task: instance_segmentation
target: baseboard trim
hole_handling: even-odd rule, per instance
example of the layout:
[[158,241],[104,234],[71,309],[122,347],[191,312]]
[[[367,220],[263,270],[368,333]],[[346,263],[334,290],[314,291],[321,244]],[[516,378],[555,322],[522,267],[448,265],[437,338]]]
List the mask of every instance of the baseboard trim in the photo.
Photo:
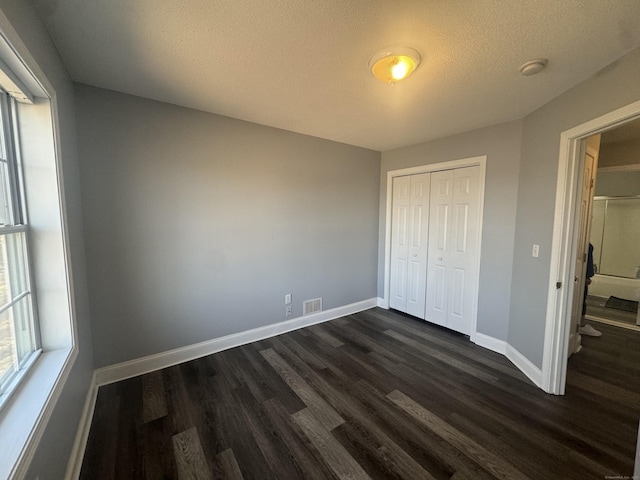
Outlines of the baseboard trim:
[[94,372],[87,394],[78,428],[65,474],[65,480],[74,480],[79,478],[87,443],[97,398],[98,386],[96,379],[96,373]]
[[389,309],[389,307],[388,303],[384,298],[378,297],[377,298],[377,306],[381,308],[388,309]]
[[540,388],[542,388],[542,370],[536,366],[517,350],[508,343],[506,346],[506,357],[530,379],[534,384]]
[[537,386],[542,389],[542,370],[537,367],[516,349],[505,341],[497,339],[488,335],[476,331],[475,342],[477,345],[503,355],[509,360],[533,382]]
[[507,342],[476,331],[475,340],[475,344],[482,347],[506,356],[507,348]]
[[242,345],[261,340],[316,324],[321,323],[372,308],[377,306],[377,297],[366,300],[278,323],[269,325],[187,346],[172,350],[100,368],[95,371],[95,375],[97,386],[101,386],[144,374]]

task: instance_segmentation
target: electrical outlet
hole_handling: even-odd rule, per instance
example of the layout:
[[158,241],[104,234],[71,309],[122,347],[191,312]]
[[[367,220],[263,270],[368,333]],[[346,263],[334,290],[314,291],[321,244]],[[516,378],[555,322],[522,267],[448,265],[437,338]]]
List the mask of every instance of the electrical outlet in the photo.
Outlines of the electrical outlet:
[[290,294],[285,294],[285,305],[290,305],[292,302],[292,295]]
[[289,304],[289,306],[286,306],[285,313],[286,317],[290,317],[292,314],[292,308]]
[[537,244],[533,244],[532,255],[533,257],[538,258],[539,256],[539,245]]

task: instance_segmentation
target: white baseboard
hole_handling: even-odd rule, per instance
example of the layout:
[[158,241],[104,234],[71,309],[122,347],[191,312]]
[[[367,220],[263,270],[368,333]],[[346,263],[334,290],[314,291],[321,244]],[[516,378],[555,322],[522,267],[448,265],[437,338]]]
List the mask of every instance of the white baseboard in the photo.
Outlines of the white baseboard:
[[537,386],[542,389],[542,370],[536,366],[525,357],[520,352],[505,341],[497,339],[488,335],[476,331],[474,343],[484,348],[488,349],[505,356]]
[[503,355],[506,355],[507,349],[507,342],[481,333],[476,331],[475,340],[476,344],[482,347]]
[[388,303],[384,298],[378,297],[377,298],[377,306],[381,308],[388,309],[389,309],[389,307]]
[[517,350],[505,341],[497,339],[488,335],[476,332],[474,343],[484,348],[488,349],[505,356],[537,386],[542,389],[542,371]]
[[86,398],[78,428],[65,474],[65,480],[74,480],[79,478],[87,442],[94,413],[98,390],[98,385],[96,381],[96,373],[94,372],[92,379]]
[[506,357],[530,379],[534,384],[540,388],[542,388],[542,373],[541,369],[537,367],[512,346],[508,344],[506,346]]
[[95,372],[96,382],[98,386],[104,385],[172,366],[225,350],[285,333],[308,326],[324,322],[372,308],[377,306],[377,297],[366,300],[278,323],[256,328],[168,351],[97,369]]
[[[542,389],[542,371],[532,363],[518,351],[505,341],[476,331],[473,342],[477,345],[505,356],[533,382],[537,386]],[[377,297],[377,307],[389,309],[389,307],[383,298]]]

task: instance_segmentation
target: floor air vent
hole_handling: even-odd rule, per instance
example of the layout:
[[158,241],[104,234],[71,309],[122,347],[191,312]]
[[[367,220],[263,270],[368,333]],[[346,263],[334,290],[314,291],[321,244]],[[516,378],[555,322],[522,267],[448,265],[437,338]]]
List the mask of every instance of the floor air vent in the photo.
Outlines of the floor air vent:
[[303,301],[303,315],[308,315],[317,312],[322,311],[322,298],[318,298],[314,299]]

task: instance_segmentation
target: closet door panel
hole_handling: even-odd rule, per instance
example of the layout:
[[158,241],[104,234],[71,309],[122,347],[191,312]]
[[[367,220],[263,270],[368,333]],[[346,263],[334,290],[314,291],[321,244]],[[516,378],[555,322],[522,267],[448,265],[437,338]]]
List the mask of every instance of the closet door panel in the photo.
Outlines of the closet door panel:
[[426,287],[426,269],[429,216],[430,173],[393,178],[392,222],[391,277],[390,307],[410,314],[424,319]]
[[430,173],[411,175],[410,185],[411,197],[411,240],[409,248],[409,259],[410,265],[407,283],[409,292],[407,302],[406,313],[424,319],[426,290],[427,256],[427,249],[429,222],[430,178]]
[[450,302],[446,327],[470,335],[473,329],[477,292],[476,275],[479,241],[479,227],[478,223],[479,213],[479,167],[467,167],[454,170],[454,188],[452,200],[453,206],[453,218],[451,224],[452,247],[448,257],[449,261],[448,266],[452,273],[448,296]]
[[427,289],[425,313],[425,319],[439,325],[446,325],[447,319],[447,300],[449,288],[449,273],[447,268],[448,256],[448,251],[450,247],[450,215],[453,191],[453,170],[435,172],[431,174],[431,192],[430,207],[431,219],[428,240],[427,283]]
[[420,291],[421,276],[422,276],[421,268],[422,266],[420,262],[414,262],[412,261],[409,269],[408,282],[409,288],[409,292],[408,301],[414,304],[419,303],[421,297],[424,296],[424,291]]
[[432,219],[429,237],[427,297],[425,319],[469,335],[473,327],[474,311],[477,288],[475,284],[478,249],[479,179],[479,167],[466,167],[457,169],[432,173],[431,215]]
[[452,277],[453,287],[453,296],[450,303],[451,307],[449,312],[450,316],[454,317],[463,318],[465,311],[464,304],[465,294],[466,270],[457,268],[454,268]]
[[410,192],[410,177],[397,177],[393,179],[392,225],[391,265],[390,292],[390,307],[402,311],[406,311],[407,297],[407,276],[408,272],[407,267],[409,255],[409,226]]

